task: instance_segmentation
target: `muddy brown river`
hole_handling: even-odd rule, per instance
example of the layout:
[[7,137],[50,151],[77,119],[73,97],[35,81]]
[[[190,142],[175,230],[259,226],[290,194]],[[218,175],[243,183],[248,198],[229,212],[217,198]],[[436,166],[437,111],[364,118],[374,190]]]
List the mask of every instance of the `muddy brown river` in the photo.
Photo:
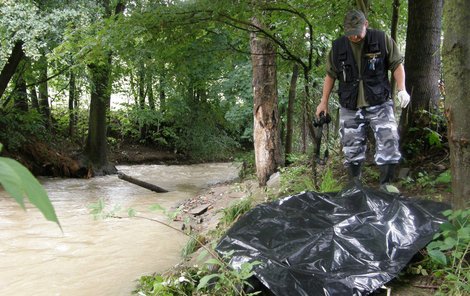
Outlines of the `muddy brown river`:
[[119,179],[117,175],[93,178],[88,180],[78,179],[40,179],[52,202],[62,226],[63,232],[53,223],[45,220],[35,208],[28,204],[25,212],[0,188],[0,295],[30,296],[53,295],[75,296],[80,295],[130,295],[136,284],[136,280],[142,275],[165,271],[180,261],[180,251],[186,242],[188,237],[157,223],[137,218],[119,219],[115,218],[95,219],[89,209],[101,199],[106,205],[104,212],[113,212],[117,215],[127,217],[128,208],[134,209],[140,215],[165,221],[169,219],[161,212],[151,211],[151,206],[156,204],[169,209],[210,185],[236,179],[238,175],[238,165],[228,163],[212,163],[208,164],[181,166],[147,165],[117,166],[119,170],[131,176],[167,189],[169,193],[156,193]]

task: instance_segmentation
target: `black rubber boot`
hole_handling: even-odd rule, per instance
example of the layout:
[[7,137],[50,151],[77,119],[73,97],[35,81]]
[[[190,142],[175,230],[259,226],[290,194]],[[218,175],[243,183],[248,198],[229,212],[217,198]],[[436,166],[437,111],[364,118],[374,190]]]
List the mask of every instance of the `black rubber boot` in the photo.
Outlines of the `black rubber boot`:
[[362,167],[362,163],[351,163],[348,165],[349,179],[350,183],[359,184],[361,184]]
[[394,177],[396,164],[387,164],[385,165],[381,165],[379,166],[380,172],[380,190],[381,190],[388,193],[396,194],[400,194],[400,192],[397,187],[391,184],[394,180]]

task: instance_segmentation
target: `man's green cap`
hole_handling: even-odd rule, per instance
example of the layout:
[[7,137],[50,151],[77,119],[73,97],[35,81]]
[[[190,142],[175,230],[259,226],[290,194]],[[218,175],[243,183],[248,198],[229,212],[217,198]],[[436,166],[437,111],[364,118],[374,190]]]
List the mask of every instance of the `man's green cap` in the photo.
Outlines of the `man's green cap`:
[[355,10],[350,10],[346,15],[344,19],[344,27],[345,35],[348,36],[355,35],[359,35],[362,33],[363,29],[363,25],[365,24],[366,20],[365,16],[362,11],[354,9]]

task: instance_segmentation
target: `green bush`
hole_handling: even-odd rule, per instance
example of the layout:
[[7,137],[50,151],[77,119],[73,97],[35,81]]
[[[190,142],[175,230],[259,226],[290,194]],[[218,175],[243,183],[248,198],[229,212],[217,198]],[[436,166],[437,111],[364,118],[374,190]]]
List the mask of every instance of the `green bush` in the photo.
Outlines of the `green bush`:
[[312,176],[312,169],[305,165],[300,165],[298,166],[293,166],[281,168],[281,185],[280,192],[283,194],[295,194],[304,191],[314,191],[315,187]]
[[253,200],[250,198],[244,198],[234,203],[227,208],[223,209],[223,215],[220,221],[222,222],[223,228],[227,228],[231,225],[238,220],[238,218],[248,211],[252,208]]
[[40,114],[36,110],[32,110],[24,113],[22,112],[11,112],[3,114],[0,114],[0,142],[2,142],[7,149],[13,151],[18,149],[33,137],[37,139],[46,139],[50,136],[45,127],[45,125]]
[[441,231],[435,235],[434,240],[427,247],[427,251],[430,258],[435,265],[437,269],[434,270],[434,275],[443,280],[437,295],[470,295],[470,265],[468,261],[470,252],[470,208],[463,210],[458,210],[454,211],[450,210],[444,212],[444,215],[448,217],[448,222],[444,223],[440,226]]
[[140,278],[137,288],[134,293],[139,295],[158,296],[185,296],[189,295],[198,296],[204,296],[208,295],[215,296],[234,296],[238,295],[242,296],[255,295],[257,293],[246,293],[241,289],[245,285],[249,285],[247,281],[253,274],[253,267],[261,263],[260,262],[244,263],[236,270],[230,269],[224,262],[229,258],[217,259],[213,258],[208,260],[201,266],[195,266],[191,267],[172,275],[160,275],[144,276]]

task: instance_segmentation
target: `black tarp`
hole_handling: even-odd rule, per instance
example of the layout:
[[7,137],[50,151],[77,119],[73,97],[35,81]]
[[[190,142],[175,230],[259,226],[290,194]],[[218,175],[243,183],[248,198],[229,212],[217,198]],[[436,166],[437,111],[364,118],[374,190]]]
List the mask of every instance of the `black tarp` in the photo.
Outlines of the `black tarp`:
[[254,269],[255,277],[272,293],[277,296],[356,295],[367,295],[393,279],[418,251],[429,243],[443,221],[440,213],[448,208],[445,204],[423,200],[414,200],[404,197],[395,196],[371,189],[352,186],[338,193],[323,193],[307,192],[283,198],[277,201],[258,205],[242,217],[228,231],[215,249],[221,254],[233,253],[230,257],[230,265],[236,269],[244,262],[262,261]]

